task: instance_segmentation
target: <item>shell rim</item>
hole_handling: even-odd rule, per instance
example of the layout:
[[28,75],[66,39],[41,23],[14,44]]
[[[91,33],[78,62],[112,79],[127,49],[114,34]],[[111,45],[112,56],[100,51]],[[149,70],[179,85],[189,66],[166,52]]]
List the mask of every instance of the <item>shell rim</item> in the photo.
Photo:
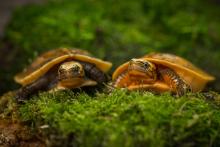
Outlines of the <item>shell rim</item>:
[[107,61],[102,60],[94,57],[86,56],[88,55],[76,54],[67,54],[53,59],[45,64],[28,75],[23,77],[19,77],[23,74],[24,74],[25,70],[22,72],[15,75],[14,80],[18,83],[22,85],[26,85],[31,83],[36,80],[42,75],[46,73],[48,71],[55,65],[60,63],[68,59],[72,59],[76,61],[86,61],[92,63],[94,63],[99,69],[105,73],[109,71],[112,66],[112,63]]

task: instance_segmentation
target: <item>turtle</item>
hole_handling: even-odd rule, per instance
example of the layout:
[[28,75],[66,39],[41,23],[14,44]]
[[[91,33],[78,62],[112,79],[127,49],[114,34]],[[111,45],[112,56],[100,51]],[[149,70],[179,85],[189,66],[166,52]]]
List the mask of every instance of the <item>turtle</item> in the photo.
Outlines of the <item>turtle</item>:
[[57,48],[59,49],[54,49],[46,52],[42,54],[38,57],[26,68],[22,72],[15,75],[14,80],[18,83],[22,85],[22,86],[16,93],[15,99],[20,102],[27,100],[31,95],[44,90],[55,91],[65,89],[70,89],[79,88],[87,86],[94,86],[98,84],[102,84],[108,81],[107,72],[111,69],[112,63],[93,57],[91,54],[84,50],[79,49]]
[[143,90],[152,91],[158,93],[166,92],[170,92],[178,96],[182,96],[188,92],[197,92],[202,91],[207,83],[216,79],[212,76],[194,65],[189,61],[183,58],[173,54],[165,53],[150,53],[140,58],[134,58],[127,62],[119,66],[114,72],[112,76],[113,83],[113,87],[118,88],[126,88],[129,90]]

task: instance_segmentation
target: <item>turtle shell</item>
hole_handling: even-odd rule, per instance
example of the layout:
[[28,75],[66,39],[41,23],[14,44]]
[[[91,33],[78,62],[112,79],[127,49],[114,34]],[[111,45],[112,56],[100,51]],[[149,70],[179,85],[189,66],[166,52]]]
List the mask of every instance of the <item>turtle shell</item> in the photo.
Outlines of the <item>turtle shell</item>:
[[[176,72],[187,84],[191,86],[193,92],[196,92],[202,90],[207,83],[208,82],[215,80],[215,78],[199,68],[194,65],[188,61],[178,56],[172,54],[160,53],[152,53],[142,57],[140,58],[143,59],[155,64],[156,65],[161,65],[170,68]],[[119,75],[120,77],[120,74],[127,70],[129,63],[128,61],[117,68],[113,74],[112,79],[115,80],[116,80]]]
[[60,48],[61,49],[57,49],[49,51],[45,53],[44,53],[34,60],[31,65],[23,70],[23,72],[17,74],[14,78],[16,82],[24,86],[31,83],[36,80],[43,75],[53,67],[56,65],[61,63],[65,61],[66,60],[71,60],[87,62],[95,64],[99,69],[105,73],[111,68],[112,64],[109,62],[101,60],[97,58],[93,57],[86,51],[78,49],[74,49]]

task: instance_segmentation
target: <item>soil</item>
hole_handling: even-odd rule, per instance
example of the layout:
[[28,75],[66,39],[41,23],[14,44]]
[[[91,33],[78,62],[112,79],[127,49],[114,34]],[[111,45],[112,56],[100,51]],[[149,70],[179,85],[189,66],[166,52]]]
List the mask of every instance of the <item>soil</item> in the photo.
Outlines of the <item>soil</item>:
[[3,147],[17,146],[18,147],[45,147],[46,145],[41,141],[39,137],[33,134],[32,133],[28,127],[27,127],[22,124],[17,122],[15,123],[11,122],[7,120],[1,120],[0,123],[0,146]]

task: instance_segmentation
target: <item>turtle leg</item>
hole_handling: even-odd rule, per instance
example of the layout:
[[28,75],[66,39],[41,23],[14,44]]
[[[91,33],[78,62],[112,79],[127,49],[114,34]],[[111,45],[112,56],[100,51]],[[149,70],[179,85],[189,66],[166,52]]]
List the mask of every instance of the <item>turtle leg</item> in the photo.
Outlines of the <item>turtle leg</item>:
[[[133,86],[136,88],[133,89],[141,89],[142,85],[148,84],[152,84],[155,83],[155,79],[147,78],[142,78],[135,76],[130,75],[130,74],[129,70],[126,70],[126,71],[116,78],[116,79],[113,83],[113,87],[123,88],[128,87],[128,89],[132,89],[134,88],[129,88],[130,86],[133,87]],[[135,86],[133,85],[135,85],[137,86]],[[140,88],[137,88],[138,87]]]
[[106,74],[98,68],[97,68],[95,64],[93,64],[86,62],[79,62],[83,67],[87,77],[88,77],[93,80],[97,81],[99,83],[103,83],[108,81]]
[[132,82],[130,77],[128,71],[126,71],[123,73],[118,77],[117,78],[113,83],[113,87],[122,88],[128,87]]
[[20,88],[16,93],[16,94],[15,98],[17,102],[22,102],[28,99],[30,95],[37,93],[40,90],[44,90],[50,88],[51,82],[51,81],[55,79],[55,77],[47,74],[48,75],[45,75],[34,82],[30,84]]
[[190,91],[191,91],[191,87],[182,79],[180,77],[175,71],[169,68],[162,67],[161,69],[159,66],[158,70],[162,79],[169,85],[170,85],[171,90],[175,93],[176,93],[177,96],[181,96],[185,94]]

